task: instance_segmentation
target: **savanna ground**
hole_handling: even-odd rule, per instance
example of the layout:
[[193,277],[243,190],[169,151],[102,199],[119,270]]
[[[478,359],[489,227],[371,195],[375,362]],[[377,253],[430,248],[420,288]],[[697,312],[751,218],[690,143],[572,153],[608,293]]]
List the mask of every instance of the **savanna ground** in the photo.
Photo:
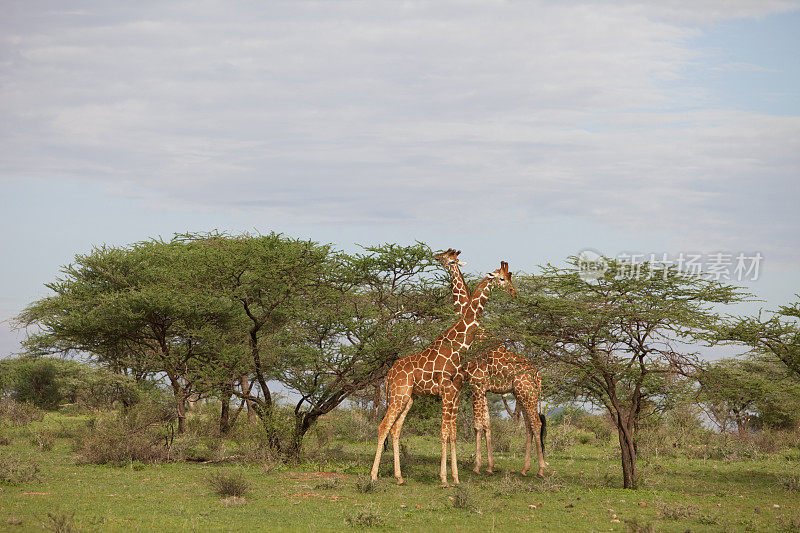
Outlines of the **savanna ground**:
[[363,416],[354,422],[351,412],[335,413],[306,438],[304,457],[293,463],[276,461],[247,447],[245,439],[189,436],[175,452],[185,460],[91,464],[93,449],[85,446],[102,428],[91,415],[61,411],[21,424],[0,426],[0,530],[18,531],[123,530],[311,530],[328,531],[363,528],[428,531],[483,531],[541,530],[566,531],[800,531],[800,450],[795,439],[773,434],[770,452],[752,442],[732,439],[676,447],[668,431],[652,435],[642,452],[640,490],[622,490],[618,450],[610,433],[579,430],[567,424],[550,428],[546,478],[520,477],[524,434],[509,421],[495,421],[496,473],[492,476],[472,474],[473,441],[459,440],[461,487],[439,488],[438,471],[440,446],[436,432],[403,437],[403,472],[408,486],[396,486],[392,474],[391,451],[385,452],[377,485],[367,481],[375,447],[369,435],[372,423]]

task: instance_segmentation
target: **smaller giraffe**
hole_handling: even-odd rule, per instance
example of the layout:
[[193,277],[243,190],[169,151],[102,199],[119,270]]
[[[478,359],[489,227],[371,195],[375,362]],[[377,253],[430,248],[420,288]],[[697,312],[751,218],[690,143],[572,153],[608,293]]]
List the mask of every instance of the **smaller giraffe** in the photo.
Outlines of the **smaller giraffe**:
[[505,393],[512,392],[522,409],[527,432],[524,467],[520,473],[525,476],[530,468],[531,448],[532,439],[536,444],[538,467],[537,476],[543,477],[545,465],[542,436],[544,425],[539,413],[542,386],[540,374],[528,360],[509,351],[501,345],[492,350],[482,353],[465,365],[464,370],[468,377],[473,396],[473,412],[476,440],[475,473],[479,473],[481,466],[481,450],[482,432],[486,438],[488,462],[487,473],[493,473],[494,463],[491,436],[491,427],[486,392]]

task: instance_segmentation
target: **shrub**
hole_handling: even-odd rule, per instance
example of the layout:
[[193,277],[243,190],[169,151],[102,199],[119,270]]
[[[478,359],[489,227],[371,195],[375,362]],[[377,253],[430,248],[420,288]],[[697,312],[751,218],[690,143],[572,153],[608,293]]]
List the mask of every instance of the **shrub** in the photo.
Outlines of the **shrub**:
[[453,507],[459,509],[474,510],[475,506],[470,493],[470,489],[468,484],[462,484],[457,487],[455,493],[453,500]]
[[122,465],[136,461],[151,463],[174,459],[171,436],[172,432],[173,410],[166,404],[153,400],[143,402],[124,413],[114,412],[101,414],[75,439],[78,463]]
[[28,483],[36,479],[39,471],[39,465],[34,462],[24,461],[17,457],[13,456],[0,456],[0,482],[10,484]]
[[356,481],[356,488],[359,493],[367,493],[376,492],[378,489],[378,482],[374,480],[369,476],[361,476]]
[[43,419],[44,413],[39,409],[31,404],[23,402],[19,402],[11,398],[2,398],[0,401],[0,423],[5,423],[12,426],[24,426],[33,421],[39,421]]
[[793,492],[800,492],[800,476],[790,476],[788,477],[780,477],[778,480],[779,485],[783,487],[786,491]]
[[47,431],[37,431],[33,433],[31,440],[32,445],[37,446],[44,451],[51,451],[55,443],[55,439],[54,435]]
[[0,446],[7,446],[11,444],[11,439],[7,435],[1,434],[0,435]]
[[239,471],[223,471],[221,472],[215,472],[208,476],[206,480],[211,490],[220,496],[225,497],[242,497],[250,490],[250,484],[247,480],[243,472]]
[[616,434],[616,429],[607,416],[601,415],[586,415],[579,418],[575,424],[578,428],[593,434],[594,438],[582,437],[582,443],[587,443],[595,441],[602,442],[609,442]]
[[346,518],[346,523],[354,527],[378,527],[383,525],[384,523],[383,517],[380,516],[378,509],[374,504],[370,504],[357,515]]
[[322,480],[313,487],[317,490],[337,489],[341,487],[341,482],[339,477],[335,476]]
[[47,520],[40,520],[41,524],[44,529],[58,533],[70,533],[77,530],[76,529],[73,524],[74,516],[74,512],[70,513],[64,512],[57,512],[53,513],[47,513]]
[[661,502],[658,506],[660,515],[667,520],[682,520],[695,518],[701,514],[698,508],[690,504],[682,505],[684,504],[668,504]]
[[631,533],[655,533],[656,529],[654,524],[649,522],[639,522],[640,518],[633,517],[635,518],[624,520],[628,530]]
[[508,453],[511,449],[511,442],[512,438],[518,431],[516,423],[511,420],[498,419],[500,420],[492,420],[492,437],[493,451],[501,453]]

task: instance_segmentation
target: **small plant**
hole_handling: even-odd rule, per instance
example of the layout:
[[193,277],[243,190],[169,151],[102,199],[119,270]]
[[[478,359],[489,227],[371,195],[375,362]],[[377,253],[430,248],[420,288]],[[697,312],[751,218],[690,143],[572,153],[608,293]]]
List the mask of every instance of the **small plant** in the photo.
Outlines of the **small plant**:
[[242,497],[230,496],[230,497],[224,498],[220,501],[226,506],[229,507],[237,507],[246,504],[246,499]]
[[23,402],[18,402],[11,398],[4,398],[0,400],[0,421],[6,422],[10,425],[19,427],[24,426],[31,422],[41,420],[45,417],[42,410],[30,404]]
[[500,496],[510,495],[526,490],[521,480],[507,472],[506,471],[495,486],[495,495]]
[[0,483],[14,484],[25,483],[35,480],[39,471],[39,465],[34,462],[29,462],[23,461],[18,458],[11,456],[6,457],[0,457]]
[[362,476],[357,479],[356,484],[356,488],[358,492],[362,493],[366,493],[377,492],[378,488],[378,482],[370,477],[366,476]]
[[0,434],[0,446],[7,446],[11,444],[11,439],[6,435]]
[[370,504],[359,513],[359,514],[352,516],[346,518],[346,523],[353,527],[376,527],[384,525],[384,519],[380,514],[378,508],[373,505],[375,504]]
[[640,522],[639,519],[634,517],[635,518],[624,520],[628,530],[631,533],[656,533],[655,525],[650,522]]
[[532,490],[540,492],[558,492],[564,488],[563,480],[555,475],[550,475],[552,476],[547,476],[538,480],[538,483],[536,483],[531,486]]
[[668,520],[675,520],[690,519],[699,515],[699,511],[698,508],[690,504],[682,505],[684,504],[672,504],[660,503],[658,507],[660,513],[662,517]]
[[781,514],[781,515],[776,516],[779,528],[784,531],[789,531],[793,532],[800,531],[800,515],[786,516]]
[[337,477],[332,477],[322,480],[317,484],[313,487],[317,490],[322,490],[335,489],[340,487],[341,485],[340,479]]
[[33,433],[31,440],[31,444],[37,447],[46,452],[52,450],[55,443],[55,437],[50,433],[46,431],[37,431]]
[[778,482],[787,492],[800,492],[800,476],[790,476],[788,477],[779,477]]
[[457,487],[455,493],[453,501],[453,507],[457,509],[474,510],[475,506],[470,493],[470,489],[468,484],[462,484]]
[[214,472],[207,478],[207,482],[213,492],[223,497],[241,497],[248,492],[250,485],[243,473],[238,471],[229,471],[227,472]]
[[56,533],[70,533],[77,530],[76,529],[73,522],[74,520],[74,512],[70,513],[64,512],[57,512],[53,513],[47,513],[47,520],[40,520],[43,528],[49,531],[52,531]]

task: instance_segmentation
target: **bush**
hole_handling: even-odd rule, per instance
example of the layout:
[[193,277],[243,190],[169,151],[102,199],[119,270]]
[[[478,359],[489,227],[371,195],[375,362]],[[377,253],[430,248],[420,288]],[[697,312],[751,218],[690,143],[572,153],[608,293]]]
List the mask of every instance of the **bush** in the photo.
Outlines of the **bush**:
[[250,484],[247,480],[243,472],[237,471],[223,471],[213,473],[206,478],[207,483],[213,492],[222,497],[236,497],[241,498],[250,490]]
[[0,423],[7,424],[13,426],[24,426],[33,421],[38,421],[43,419],[44,413],[32,404],[17,401],[11,398],[2,398],[0,401]]
[[462,484],[457,487],[455,493],[453,500],[453,507],[457,509],[472,510],[476,509],[471,496],[468,484]]
[[42,527],[47,530],[57,533],[70,533],[76,530],[73,523],[75,513],[59,512],[47,513],[47,520],[41,521]]
[[15,456],[0,456],[0,483],[15,484],[31,482],[36,479],[39,471],[39,467],[38,463],[25,461]]
[[31,444],[38,447],[44,451],[51,451],[55,443],[55,439],[54,435],[47,431],[37,431],[32,434],[31,440]]
[[380,515],[378,509],[372,504],[370,504],[357,515],[346,518],[347,524],[354,527],[378,527],[384,525],[384,519]]
[[511,449],[511,440],[513,436],[519,432],[517,425],[514,421],[506,419],[496,419],[491,422],[492,426],[492,439],[493,451],[501,453],[508,453]]
[[403,434],[416,436],[427,435],[439,435],[441,430],[442,414],[441,402],[438,398],[432,397],[420,397],[414,399],[414,402],[404,422],[403,429]]
[[118,403],[126,407],[136,403],[141,393],[138,386],[132,378],[114,373],[107,369],[71,360],[67,360],[55,357],[20,357],[0,361],[0,374],[4,375],[0,383],[0,395],[6,395],[21,402],[28,402],[46,410],[56,409],[61,403],[66,402],[86,408],[111,408]]
[[174,412],[168,404],[153,400],[143,402],[124,413],[114,412],[101,414],[94,419],[82,433],[76,437],[77,463],[124,465],[136,461],[144,463],[154,463],[178,458],[172,452],[172,425]]
[[362,476],[357,479],[356,484],[356,488],[359,493],[367,493],[376,492],[378,489],[378,481],[374,480],[369,476]]
[[19,358],[14,373],[13,396],[17,401],[28,402],[40,408],[51,410],[57,408],[62,398],[57,381],[57,370],[55,364],[48,358]]
[[575,426],[583,430],[591,433],[594,437],[583,437],[584,443],[595,442],[609,442],[615,436],[617,431],[612,422],[606,415],[586,415],[577,419]]
[[790,476],[788,477],[781,477],[778,481],[780,486],[782,486],[786,491],[791,492],[800,492],[800,476]]

